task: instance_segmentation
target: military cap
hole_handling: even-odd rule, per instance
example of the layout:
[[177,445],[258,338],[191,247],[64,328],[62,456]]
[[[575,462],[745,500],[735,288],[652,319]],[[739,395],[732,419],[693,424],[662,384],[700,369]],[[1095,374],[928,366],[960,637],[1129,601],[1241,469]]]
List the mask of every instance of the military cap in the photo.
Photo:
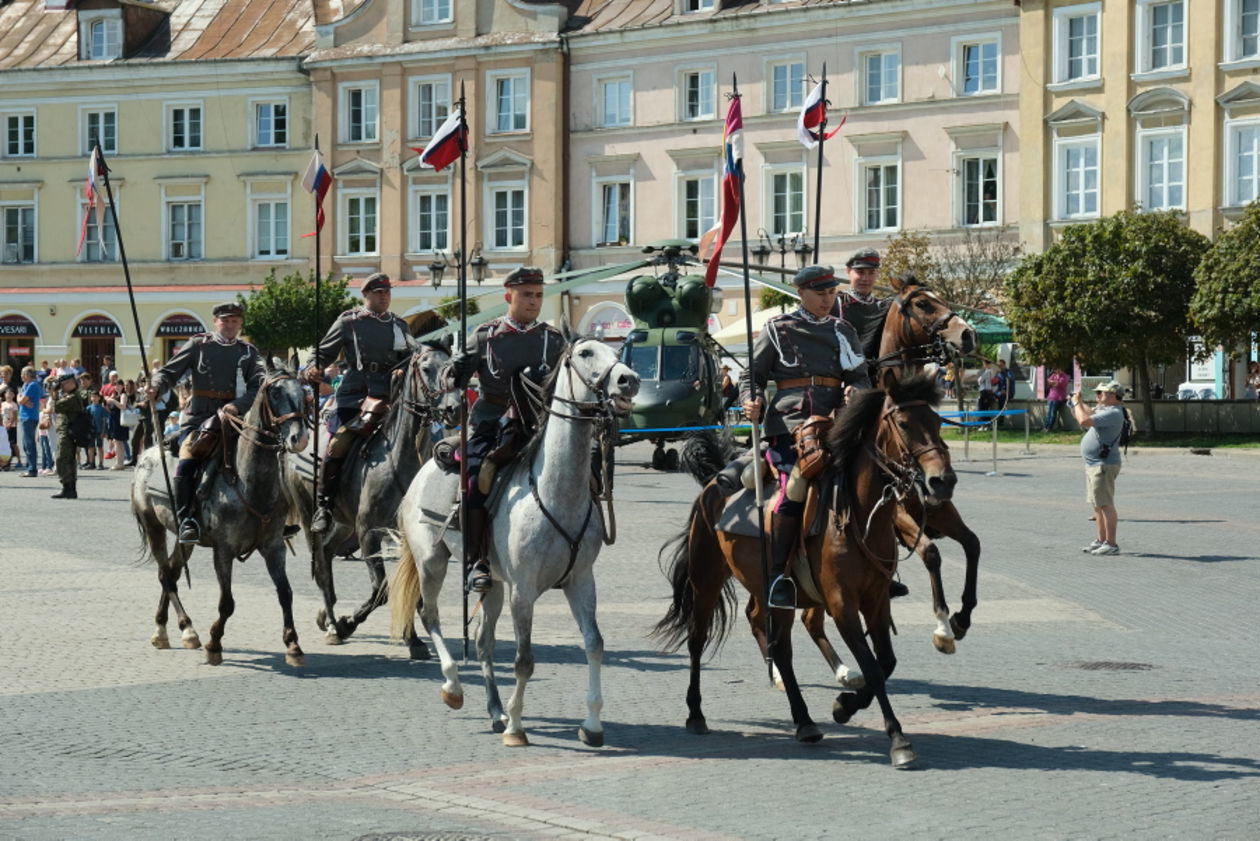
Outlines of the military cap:
[[243,317],[245,313],[245,306],[238,302],[225,302],[214,307],[212,313],[215,318],[230,316],[234,316]]
[[509,273],[505,279],[504,286],[508,288],[529,284],[542,284],[544,281],[542,270],[536,267],[528,266],[522,266]]
[[58,387],[67,382],[74,382],[78,386],[79,382],[76,374],[72,373],[65,373],[58,378],[57,385]]
[[382,290],[390,290],[392,287],[390,277],[386,274],[379,271],[368,276],[363,285],[361,291],[364,294],[375,291]]
[[867,248],[859,250],[852,255],[846,263],[846,267],[853,268],[880,268],[880,254],[874,249]]
[[797,272],[793,279],[794,284],[800,289],[808,289],[814,291],[819,291],[836,287],[839,283],[834,273],[834,269],[830,266],[814,265],[803,268]]

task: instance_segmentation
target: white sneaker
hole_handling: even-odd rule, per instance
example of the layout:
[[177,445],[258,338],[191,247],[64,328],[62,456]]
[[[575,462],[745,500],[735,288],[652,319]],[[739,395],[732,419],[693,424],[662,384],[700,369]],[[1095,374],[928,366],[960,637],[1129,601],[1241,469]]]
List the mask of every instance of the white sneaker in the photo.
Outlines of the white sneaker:
[[1093,553],[1098,549],[1106,545],[1103,541],[1095,540],[1088,545],[1082,548],[1082,553]]
[[1119,553],[1119,549],[1117,544],[1103,543],[1097,548],[1093,550],[1090,554],[1097,556],[1115,555]]

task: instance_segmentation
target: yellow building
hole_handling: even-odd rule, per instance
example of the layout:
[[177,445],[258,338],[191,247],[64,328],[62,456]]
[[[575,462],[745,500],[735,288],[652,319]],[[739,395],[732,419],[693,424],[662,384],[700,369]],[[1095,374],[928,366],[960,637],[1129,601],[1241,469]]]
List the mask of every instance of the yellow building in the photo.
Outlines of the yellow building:
[[[310,0],[259,3],[246,0],[206,0],[196,3],[130,0],[13,0],[0,7],[0,337],[0,361],[17,363],[78,357],[93,372],[108,353],[126,378],[139,374],[141,342],[152,360],[162,361],[185,336],[209,325],[212,306],[261,281],[269,271],[305,270],[312,252],[302,233],[310,229],[309,198],[298,183],[310,157],[310,84],[298,63],[314,41],[314,20]],[[89,217],[82,249],[78,250],[90,146],[98,141],[105,152],[120,230]],[[119,254],[124,247],[136,289],[141,331],[135,329]]]

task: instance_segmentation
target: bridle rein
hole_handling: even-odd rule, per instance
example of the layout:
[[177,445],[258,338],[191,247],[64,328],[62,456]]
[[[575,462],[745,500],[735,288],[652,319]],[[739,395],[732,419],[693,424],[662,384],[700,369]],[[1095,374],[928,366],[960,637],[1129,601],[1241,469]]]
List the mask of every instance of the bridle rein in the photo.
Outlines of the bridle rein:
[[[943,334],[952,320],[960,317],[957,312],[949,308],[928,286],[915,285],[897,296],[896,305],[901,318],[901,336],[904,347],[879,356],[874,363],[876,368],[901,367],[912,365],[923,365],[933,362],[943,365],[951,360],[951,346],[943,339]],[[914,305],[915,299],[921,296],[928,297],[938,302],[946,311],[933,321],[928,321]],[[928,341],[916,344],[913,324],[921,329]]]

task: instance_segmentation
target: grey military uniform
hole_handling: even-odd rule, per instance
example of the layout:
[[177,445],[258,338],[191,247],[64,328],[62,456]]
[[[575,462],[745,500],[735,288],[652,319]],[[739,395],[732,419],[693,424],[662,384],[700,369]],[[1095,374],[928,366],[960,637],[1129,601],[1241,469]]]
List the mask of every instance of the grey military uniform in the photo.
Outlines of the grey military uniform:
[[[870,383],[865,360],[858,350],[857,335],[852,326],[843,320],[830,316],[819,319],[800,310],[770,319],[754,344],[751,372],[760,392],[770,382],[783,383],[804,378],[827,378],[844,384],[840,385],[818,383],[786,387],[779,387],[765,414],[764,432],[767,437],[788,433],[812,415],[826,415],[843,405],[845,385],[869,389]],[[744,374],[741,392],[741,402],[750,398],[748,372]]]
[[853,327],[858,337],[858,348],[871,363],[878,358],[884,324],[891,304],[891,299],[874,296],[872,302],[865,302],[857,298],[850,292],[842,292],[838,297],[841,310],[841,317]]
[[[468,352],[476,355],[481,397],[474,405],[469,425],[475,430],[485,421],[497,421],[507,409],[512,375],[530,366],[540,373],[547,373],[555,367],[566,343],[560,331],[548,324],[537,321],[525,328],[505,316],[482,324],[476,329],[468,346]],[[467,383],[458,381],[449,362],[443,373],[443,383],[449,387],[465,387]]]
[[397,364],[410,357],[416,346],[405,321],[391,312],[378,317],[365,308],[355,308],[342,314],[328,331],[318,347],[314,364],[323,367],[343,355],[347,366],[336,396],[337,409],[358,408],[366,397],[385,399],[389,397],[391,371]]
[[229,343],[221,341],[216,334],[200,334],[191,338],[180,351],[156,372],[152,384],[159,394],[172,387],[187,373],[191,372],[192,386],[191,401],[187,407],[188,415],[181,426],[181,433],[192,431],[226,405],[233,404],[242,416],[250,409],[265,378],[265,371],[260,353],[251,343],[238,339]]

